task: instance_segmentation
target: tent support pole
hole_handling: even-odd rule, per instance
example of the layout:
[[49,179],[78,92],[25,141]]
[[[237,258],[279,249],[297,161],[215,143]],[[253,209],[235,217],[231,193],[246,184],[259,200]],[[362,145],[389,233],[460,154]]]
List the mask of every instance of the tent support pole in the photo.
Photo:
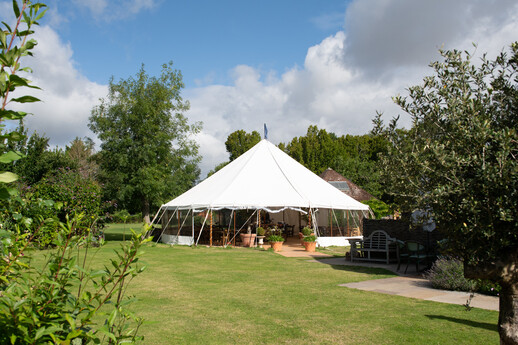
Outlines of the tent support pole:
[[[157,223],[161,221],[162,218],[165,213],[167,208],[164,208],[163,205],[162,205],[155,215],[151,223],[152,226],[160,213],[160,215],[160,216],[157,222]],[[146,239],[147,238],[151,235],[152,231],[148,231],[146,235]],[[161,215],[160,212],[162,211]]]
[[[240,232],[246,224],[250,221],[257,211],[257,209],[245,222],[241,227],[237,230],[236,235],[240,233]],[[234,237],[232,240],[233,240],[236,238]]]
[[213,212],[211,208],[210,213],[210,247],[212,247],[213,237]]
[[179,234],[180,229],[181,231],[180,224],[180,215],[181,211],[178,211],[177,214],[177,218],[178,234]]
[[350,236],[351,236],[351,232],[349,220],[349,211],[347,211],[347,232],[349,235]]
[[233,223],[233,228],[234,232],[233,241],[233,245],[235,248],[235,244],[236,230],[236,218],[234,214]]
[[207,212],[199,234],[196,242],[196,246],[197,246],[202,233],[208,217],[209,213],[210,212]]
[[339,222],[334,211],[335,210],[332,210],[332,214],[337,224],[338,230],[339,235],[342,236],[343,236],[342,232],[340,228]]
[[331,208],[331,213],[329,215],[329,219],[331,222],[331,237],[333,237],[333,219],[332,214],[334,214],[334,210],[332,209]]
[[192,233],[192,240],[194,244],[194,209],[191,215],[191,219]]
[[[162,228],[162,231],[156,242],[157,243],[159,242],[162,237],[162,236],[164,232],[167,228],[168,227],[170,222],[174,216],[176,214],[174,213],[178,211],[178,208],[176,208],[166,224],[165,227]],[[163,211],[165,212],[168,210]]]

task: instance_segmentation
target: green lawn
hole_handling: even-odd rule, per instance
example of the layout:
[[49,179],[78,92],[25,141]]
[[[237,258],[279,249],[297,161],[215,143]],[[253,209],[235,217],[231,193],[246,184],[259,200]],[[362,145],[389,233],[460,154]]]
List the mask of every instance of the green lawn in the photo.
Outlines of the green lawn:
[[[467,312],[464,307],[358,290],[337,286],[343,283],[394,276],[390,272],[379,269],[326,265],[301,258],[286,258],[268,251],[240,248],[227,249],[219,248],[169,246],[161,245],[147,245],[142,260],[148,265],[147,270],[133,281],[127,293],[136,295],[140,300],[132,306],[137,315],[145,317],[146,322],[141,331],[145,338],[144,344],[496,344],[499,340],[497,330],[498,312],[475,309]],[[105,264],[118,242],[110,241],[95,255],[94,266]],[[109,226],[107,233],[117,238],[119,231]]]
[[138,223],[120,224],[113,223],[109,224],[103,229],[105,236],[106,241],[121,241],[124,239],[129,240],[131,237],[131,229],[137,231],[141,229],[143,223]]

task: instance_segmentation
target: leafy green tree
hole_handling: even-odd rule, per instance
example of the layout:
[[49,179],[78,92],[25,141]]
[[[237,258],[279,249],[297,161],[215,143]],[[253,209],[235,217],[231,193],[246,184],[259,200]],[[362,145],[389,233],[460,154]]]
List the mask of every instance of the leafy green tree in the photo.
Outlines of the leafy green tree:
[[98,165],[94,160],[94,144],[93,140],[87,137],[83,139],[77,137],[66,147],[65,152],[66,156],[73,164],[81,176],[85,178],[95,179],[97,175]]
[[424,84],[409,88],[408,97],[396,97],[395,102],[411,117],[413,126],[409,131],[397,131],[397,117],[386,127],[378,125],[378,132],[384,133],[390,142],[390,150],[383,160],[384,178],[399,205],[409,211],[417,209],[429,211],[440,229],[447,235],[451,249],[464,259],[466,278],[488,279],[501,285],[499,328],[501,344],[518,344],[518,208],[516,204],[518,197],[518,43],[512,43],[510,53],[503,52],[494,61],[483,58],[480,64],[472,64],[470,54],[457,51],[441,51],[444,60],[432,63],[435,74],[424,79]]
[[229,135],[225,143],[226,149],[229,154],[229,160],[232,161],[247,151],[261,141],[261,135],[256,131],[249,133],[243,130],[237,130]]
[[223,162],[219,164],[212,170],[208,172],[207,177],[209,177],[220,170],[261,141],[261,135],[256,131],[249,133],[243,130],[237,130],[229,135],[225,143],[226,149],[229,154],[229,161]]
[[56,147],[55,149],[49,151],[49,138],[40,135],[35,131],[20,148],[20,152],[24,155],[24,158],[16,162],[14,168],[14,172],[20,176],[23,183],[27,185],[33,185],[37,183],[46,175],[56,171],[60,168],[67,168],[77,169],[77,164],[67,156],[64,151]]
[[329,133],[323,129],[319,129],[315,126],[309,126],[305,136],[293,138],[287,145],[281,143],[279,147],[293,158],[305,166],[316,174],[321,174],[326,168],[331,168],[349,179],[367,191],[374,196],[378,197],[382,197],[382,187],[379,180],[378,163],[378,154],[386,150],[387,143],[383,137],[373,134],[358,136],[349,135],[338,137],[333,133]]
[[118,82],[110,81],[108,97],[92,110],[89,127],[101,141],[101,150],[96,158],[100,168],[99,178],[104,184],[106,197],[117,201],[132,213],[140,209],[146,222],[149,222],[150,208],[156,206],[192,187],[199,176],[199,162],[198,145],[192,140],[192,136],[200,131],[201,123],[189,125],[186,118],[182,113],[189,109],[189,103],[183,100],[180,92],[184,86],[181,73],[172,69],[172,63],[162,65],[162,71],[160,77],[148,77],[143,65],[136,76]]
[[209,177],[223,168],[231,162],[223,162],[219,164],[215,167],[215,168],[207,173],[207,177]]

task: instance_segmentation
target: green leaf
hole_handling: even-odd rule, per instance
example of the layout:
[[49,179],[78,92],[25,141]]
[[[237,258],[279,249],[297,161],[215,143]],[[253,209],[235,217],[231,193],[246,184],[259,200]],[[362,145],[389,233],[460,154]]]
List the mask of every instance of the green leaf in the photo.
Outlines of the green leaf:
[[25,96],[20,97],[16,98],[14,98],[10,101],[19,102],[17,103],[22,103],[37,102],[41,100],[37,98],[32,96],[27,95]]
[[9,32],[12,32],[12,30],[8,24],[6,22],[2,21],[2,24],[7,28]]
[[13,10],[16,17],[16,18],[20,17],[20,10],[18,5],[17,0],[13,0]]
[[48,8],[46,9],[39,14],[35,19],[35,21],[36,21],[42,18],[46,13],[48,9]]
[[1,119],[12,120],[18,120],[26,116],[28,114],[25,112],[21,112],[10,110],[0,110],[0,117]]
[[75,329],[76,327],[75,320],[69,315],[71,314],[65,313],[65,315],[64,315],[66,320],[70,325],[72,329]]
[[6,36],[4,31],[2,30],[0,30],[0,41],[3,47],[7,47],[6,40]]
[[5,171],[7,172],[1,172],[0,175],[0,182],[3,183],[10,183],[15,181],[18,180],[18,175],[15,174],[11,172]]
[[12,85],[17,86],[29,86],[28,81],[27,79],[19,77],[19,76],[15,74],[11,74],[9,77],[9,81],[10,81]]
[[108,321],[108,325],[111,327],[112,327],[116,317],[118,313],[117,309],[114,309],[110,314],[107,321]]
[[9,193],[9,189],[5,187],[1,187],[0,190],[0,200],[8,200],[10,198],[11,194]]
[[0,163],[10,163],[14,161],[18,160],[23,157],[22,155],[18,153],[13,151],[10,151],[1,155],[0,156]]

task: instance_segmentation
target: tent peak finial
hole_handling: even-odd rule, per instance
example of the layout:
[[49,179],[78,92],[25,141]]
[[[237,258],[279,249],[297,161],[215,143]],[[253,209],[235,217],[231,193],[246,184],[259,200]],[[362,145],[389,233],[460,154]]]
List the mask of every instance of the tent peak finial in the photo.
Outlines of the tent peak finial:
[[265,122],[264,124],[264,139],[268,139],[268,130]]

